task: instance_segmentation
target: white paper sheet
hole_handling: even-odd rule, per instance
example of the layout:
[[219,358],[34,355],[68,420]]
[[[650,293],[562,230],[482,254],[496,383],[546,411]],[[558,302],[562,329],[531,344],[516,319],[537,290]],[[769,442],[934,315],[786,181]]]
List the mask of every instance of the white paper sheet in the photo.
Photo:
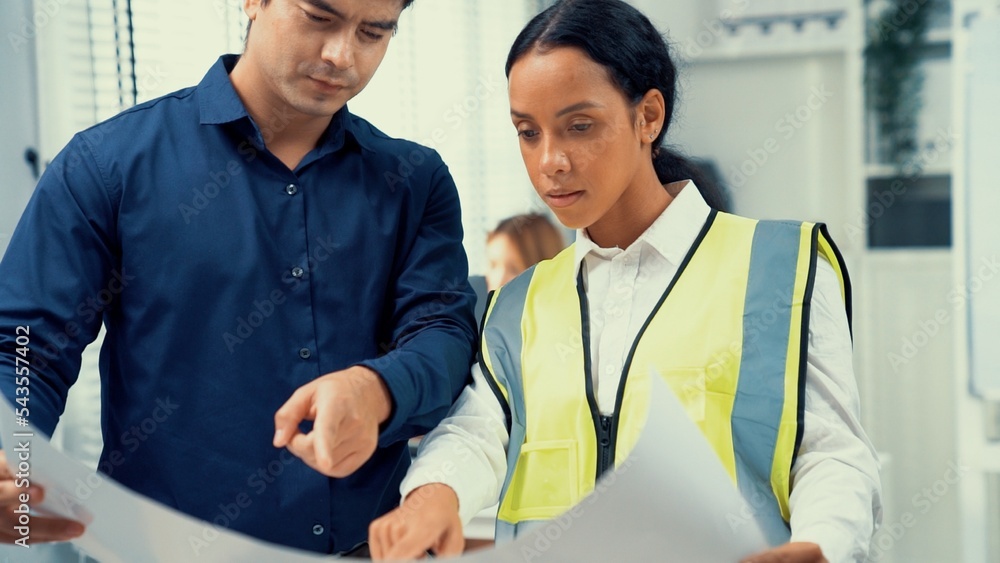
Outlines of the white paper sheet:
[[[516,542],[455,559],[472,563],[493,563],[545,561],[682,561],[686,563],[735,562],[768,546],[755,522],[742,516],[750,512],[709,445],[660,376],[652,374],[651,412],[646,427],[628,461],[599,482],[597,492],[564,516],[520,536]],[[104,563],[151,561],[277,561],[295,563],[332,559],[270,544],[223,530],[199,558],[195,556],[189,538],[202,538],[206,528],[211,525],[155,503],[110,480],[99,477],[74,460],[53,449],[38,431],[17,426],[9,403],[0,400],[0,424],[9,466],[17,467],[17,443],[30,440],[31,481],[47,488],[47,497],[40,509],[89,522],[86,534],[74,543]],[[81,504],[68,509],[62,498],[78,499]],[[35,433],[30,439],[17,434]]]
[[769,547],[755,520],[743,516],[751,513],[702,433],[690,419],[673,393],[659,375],[651,372],[651,407],[647,423],[635,448],[625,464],[599,482],[597,492],[586,499],[574,510],[534,531],[521,535],[516,542],[492,551],[468,555],[462,559],[475,563],[552,561],[557,562],[665,561],[689,563],[712,563],[735,562]]
[[[268,543],[226,530],[215,535],[216,527],[146,498],[108,478],[98,475],[77,461],[54,449],[44,435],[32,427],[17,426],[15,414],[7,400],[0,400],[0,432],[8,465],[16,475],[19,462],[19,445],[27,444],[30,482],[46,489],[45,502],[35,508],[41,512],[72,518],[87,524],[86,534],[72,542],[102,563],[174,562],[230,562],[269,561],[295,563],[328,561],[332,558]],[[210,539],[206,546],[198,544],[197,554],[191,540],[203,541]]]

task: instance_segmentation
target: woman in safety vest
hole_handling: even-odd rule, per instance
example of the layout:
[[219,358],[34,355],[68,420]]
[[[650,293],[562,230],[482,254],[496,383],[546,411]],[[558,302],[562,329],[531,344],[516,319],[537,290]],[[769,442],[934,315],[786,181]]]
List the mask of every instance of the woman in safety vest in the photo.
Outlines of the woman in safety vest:
[[375,558],[410,558],[424,553],[453,554],[462,552],[462,523],[500,498],[496,541],[508,540],[532,524],[555,518],[588,495],[600,474],[621,463],[637,440],[648,403],[649,365],[666,379],[753,510],[774,550],[753,557],[752,561],[865,561],[881,512],[878,461],[859,421],[859,399],[852,366],[849,281],[845,267],[824,226],[810,223],[757,221],[716,211],[699,192],[696,175],[685,159],[660,147],[674,112],[677,73],[662,36],[644,15],[620,0],[562,0],[535,17],[517,37],[507,60],[511,114],[526,167],[537,193],[566,227],[578,229],[576,242],[554,258],[538,264],[491,294],[483,324],[480,355],[472,379],[447,417],[426,439],[402,486],[403,506],[371,524],[369,541]]

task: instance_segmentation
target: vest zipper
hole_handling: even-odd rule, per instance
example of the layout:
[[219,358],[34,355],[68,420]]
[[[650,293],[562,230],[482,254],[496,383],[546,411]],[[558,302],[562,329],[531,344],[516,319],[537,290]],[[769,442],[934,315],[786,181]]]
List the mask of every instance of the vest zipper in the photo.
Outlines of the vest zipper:
[[604,416],[599,411],[593,385],[590,343],[589,302],[586,295],[584,279],[584,268],[581,266],[577,274],[577,289],[580,306],[584,365],[585,390],[593,419],[597,438],[597,479],[614,466],[614,460],[616,453],[618,427],[620,420],[625,389],[633,358],[643,334],[681,276],[713,224],[718,212],[712,209],[701,231],[682,261],[676,273],[636,336],[623,367],[617,392],[615,406],[612,416]]
[[612,449],[612,426],[613,418],[608,416],[600,415],[600,427],[598,429],[598,466],[597,477],[599,478],[606,472],[614,467],[614,461]]
[[597,463],[595,481],[614,466],[614,447],[613,430],[615,426],[613,418],[601,414],[598,408],[593,383],[591,362],[589,308],[587,297],[584,288],[582,267],[578,273],[577,287],[581,310],[582,338],[584,361],[584,379],[587,402],[590,408],[594,426],[597,445]]

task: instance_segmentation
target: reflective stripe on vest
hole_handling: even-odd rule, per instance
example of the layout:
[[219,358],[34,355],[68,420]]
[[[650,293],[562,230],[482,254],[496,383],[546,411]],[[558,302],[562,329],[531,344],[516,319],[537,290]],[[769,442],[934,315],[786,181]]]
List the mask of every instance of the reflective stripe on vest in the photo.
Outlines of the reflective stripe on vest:
[[[601,472],[622,462],[637,442],[647,411],[650,367],[666,380],[708,440],[773,545],[788,540],[790,469],[801,435],[809,305],[818,252],[828,258],[841,279],[842,291],[849,309],[850,295],[845,266],[822,225],[751,220],[714,211],[629,351],[623,370],[614,412],[610,419],[599,414],[592,386],[588,308],[582,285],[573,275],[575,257],[573,247],[527,271],[491,296],[483,325],[480,360],[484,373],[507,415],[510,431],[508,467],[497,520],[497,540],[511,539],[524,524],[552,519],[572,507],[592,491]],[[740,525],[742,516],[733,516],[732,525]]]

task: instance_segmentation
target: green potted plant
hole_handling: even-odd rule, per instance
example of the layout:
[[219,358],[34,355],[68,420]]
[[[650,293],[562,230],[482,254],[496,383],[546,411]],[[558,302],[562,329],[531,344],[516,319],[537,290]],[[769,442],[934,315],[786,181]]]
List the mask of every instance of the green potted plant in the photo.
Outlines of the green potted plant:
[[865,51],[865,81],[869,107],[872,112],[877,141],[876,152],[878,162],[893,164],[898,172],[918,151],[917,130],[919,113],[922,106],[921,95],[924,79],[920,66],[921,54],[926,44],[926,35],[936,0],[890,0],[880,3],[879,15],[868,24],[868,40]]

